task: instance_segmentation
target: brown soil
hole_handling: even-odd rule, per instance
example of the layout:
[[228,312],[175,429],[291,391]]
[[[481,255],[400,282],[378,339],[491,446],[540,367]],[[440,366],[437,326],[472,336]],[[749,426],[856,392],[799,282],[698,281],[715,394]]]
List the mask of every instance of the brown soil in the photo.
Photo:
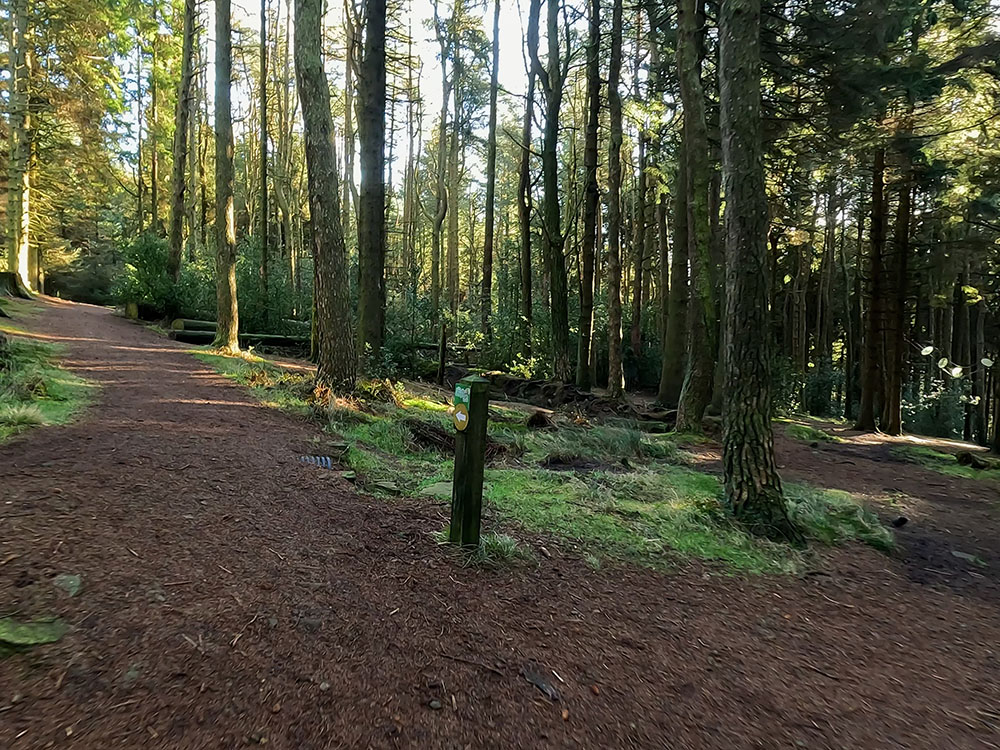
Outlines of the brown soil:
[[[780,442],[787,474],[827,485],[880,493],[886,486],[905,493],[909,516],[898,560],[859,547],[828,555],[819,574],[795,579],[715,575],[694,564],[669,576],[627,566],[596,572],[550,541],[538,567],[496,570],[463,567],[434,543],[446,517],[441,506],[426,500],[383,501],[359,495],[335,473],[297,462],[298,449],[315,435],[309,425],[263,407],[168,341],[97,308],[50,301],[34,325],[39,334],[66,343],[70,367],[104,386],[97,404],[74,426],[38,430],[0,447],[0,614],[61,614],[73,627],[60,642],[0,660],[0,748],[229,748],[264,742],[275,748],[387,747],[434,748],[586,747],[591,748],[967,748],[1000,747],[1000,632],[995,489],[946,478],[884,458],[881,445],[855,444],[818,449]],[[84,587],[75,599],[57,591],[49,579],[59,573],[80,573]],[[987,568],[953,556],[952,549],[979,556]]]

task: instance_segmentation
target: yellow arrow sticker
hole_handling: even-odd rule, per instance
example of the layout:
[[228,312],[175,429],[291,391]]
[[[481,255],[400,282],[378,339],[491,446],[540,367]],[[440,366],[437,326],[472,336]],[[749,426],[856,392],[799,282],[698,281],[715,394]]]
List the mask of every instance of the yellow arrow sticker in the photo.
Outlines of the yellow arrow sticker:
[[455,428],[459,431],[463,431],[468,427],[469,417],[467,405],[459,403],[461,404],[455,404],[452,417]]

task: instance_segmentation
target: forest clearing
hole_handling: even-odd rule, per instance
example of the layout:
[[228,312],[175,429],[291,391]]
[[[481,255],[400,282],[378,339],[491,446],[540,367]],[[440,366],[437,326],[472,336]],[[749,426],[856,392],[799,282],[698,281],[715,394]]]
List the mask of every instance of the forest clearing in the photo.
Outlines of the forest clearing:
[[0,586],[0,748],[221,747],[334,748],[1000,748],[1000,55],[999,0],[775,3],[747,0],[9,0],[0,12]]

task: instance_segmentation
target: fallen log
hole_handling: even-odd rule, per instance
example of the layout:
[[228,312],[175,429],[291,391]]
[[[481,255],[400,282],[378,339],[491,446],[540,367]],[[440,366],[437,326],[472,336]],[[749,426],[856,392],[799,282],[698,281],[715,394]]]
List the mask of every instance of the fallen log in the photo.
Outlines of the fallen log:
[[[288,336],[273,334],[258,334],[240,333],[239,338],[240,347],[266,347],[296,349],[300,349],[309,345],[309,337],[297,336]],[[171,339],[184,343],[203,345],[209,345],[214,342],[216,334],[215,330],[173,330],[170,334]]]
[[989,458],[979,454],[968,451],[964,451],[956,454],[956,458],[958,465],[967,466],[977,470],[1000,470],[1000,459]]
[[178,318],[171,323],[171,329],[175,331],[211,331],[213,332],[217,330],[217,325],[216,321],[201,320]]

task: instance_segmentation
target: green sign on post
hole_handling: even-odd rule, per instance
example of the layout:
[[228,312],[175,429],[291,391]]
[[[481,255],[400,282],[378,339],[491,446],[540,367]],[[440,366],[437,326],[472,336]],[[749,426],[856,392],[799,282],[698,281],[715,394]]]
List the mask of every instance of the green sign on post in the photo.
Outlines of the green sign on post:
[[452,414],[453,423],[457,431],[449,542],[466,547],[478,547],[480,539],[481,515],[488,413],[489,381],[483,377],[471,376],[462,379],[456,384]]

